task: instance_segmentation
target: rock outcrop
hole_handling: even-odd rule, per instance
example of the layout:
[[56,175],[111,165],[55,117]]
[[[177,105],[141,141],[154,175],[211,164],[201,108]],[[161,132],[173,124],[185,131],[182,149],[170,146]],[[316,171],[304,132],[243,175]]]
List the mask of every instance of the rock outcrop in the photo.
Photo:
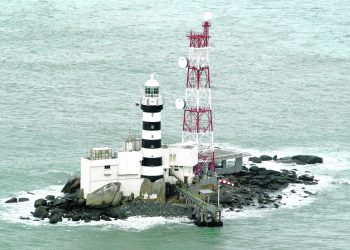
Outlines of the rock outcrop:
[[102,187],[87,195],[86,200],[86,206],[88,207],[92,207],[99,208],[112,206],[112,203],[117,204],[119,203],[121,199],[118,200],[119,197],[122,197],[122,194],[117,194],[119,191],[121,185],[118,181],[114,183],[110,183]]
[[165,202],[165,184],[164,179],[160,179],[152,183],[149,179],[145,178],[142,184],[141,183],[140,194],[141,199],[152,201],[163,202]]
[[18,198],[14,197],[10,199],[6,201],[4,202],[6,203],[17,203],[17,199]]
[[73,193],[77,190],[80,189],[80,177],[75,177],[71,179],[65,184],[65,185],[61,191],[63,193]]

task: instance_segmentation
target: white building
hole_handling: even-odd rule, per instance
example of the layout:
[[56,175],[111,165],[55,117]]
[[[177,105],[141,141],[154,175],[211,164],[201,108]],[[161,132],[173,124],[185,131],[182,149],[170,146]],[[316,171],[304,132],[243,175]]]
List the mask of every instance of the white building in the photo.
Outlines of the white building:
[[[145,177],[152,182],[159,181],[168,182],[172,184],[179,180],[180,182],[191,184],[195,175],[195,167],[198,163],[198,148],[197,144],[189,142],[181,143],[170,145],[162,145],[161,140],[161,111],[163,107],[163,100],[160,94],[158,81],[151,76],[151,79],[146,82],[144,95],[141,100],[141,107],[143,114],[142,138],[140,139],[129,136],[125,142],[123,150],[118,152],[113,152],[111,148],[91,148],[89,157],[81,158],[81,187],[84,191],[85,199],[88,194],[105,185],[112,182],[121,182],[120,192],[121,190],[124,196],[130,196],[132,192],[136,198],[140,195],[140,189]],[[239,171],[242,167],[242,154],[231,154],[227,151],[222,151],[221,156],[217,159],[221,164],[225,173],[232,171]],[[226,161],[230,157],[239,159],[233,168],[226,168]]]

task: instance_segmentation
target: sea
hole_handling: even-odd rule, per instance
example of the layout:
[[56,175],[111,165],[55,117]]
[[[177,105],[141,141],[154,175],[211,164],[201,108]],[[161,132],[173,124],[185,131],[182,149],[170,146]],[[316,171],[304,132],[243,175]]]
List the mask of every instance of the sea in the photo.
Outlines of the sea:
[[[350,249],[350,10],[350,0],[277,0],[159,1],[81,0],[0,0],[0,249],[248,249]],[[140,133],[142,124],[140,107],[136,106],[142,93],[144,83],[155,72],[165,101],[162,117],[162,141],[167,144],[181,141],[182,111],[175,108],[175,99],[184,97],[186,70],[177,67],[178,57],[188,55],[188,31],[202,31],[203,14],[208,11],[212,13],[210,65],[212,85],[212,104],[214,120],[214,140],[217,145],[248,152],[257,156],[264,154],[281,157],[299,154],[311,154],[323,157],[324,164],[298,166],[265,162],[261,166],[274,169],[296,169],[299,174],[307,172],[319,180],[318,186],[293,185],[284,190],[283,206],[277,209],[247,209],[242,212],[223,211],[223,228],[197,228],[187,218],[133,217],[123,221],[83,223],[66,221],[52,226],[48,221],[20,220],[19,216],[30,216],[34,200],[50,194],[59,195],[61,187],[70,177],[79,175],[80,158],[85,157],[91,147],[109,146],[118,151],[130,133]],[[27,197],[29,202],[10,204],[3,203],[11,197]],[[302,190],[309,190],[313,195],[301,195]],[[290,189],[298,190],[294,195]]]

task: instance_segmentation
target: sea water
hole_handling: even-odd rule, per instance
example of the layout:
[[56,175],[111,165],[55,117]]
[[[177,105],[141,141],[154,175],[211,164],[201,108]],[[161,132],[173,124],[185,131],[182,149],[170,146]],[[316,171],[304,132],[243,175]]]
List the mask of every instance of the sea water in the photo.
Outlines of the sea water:
[[[37,0],[15,1],[11,0],[0,3],[0,204],[0,249],[258,249],[350,249],[350,153],[350,2],[346,0],[329,1],[287,0],[216,1],[212,3],[200,1],[65,1]],[[155,72],[166,102],[162,114],[162,139],[166,144],[181,141],[182,112],[175,109],[174,100],[184,95],[185,71],[177,67],[177,58],[188,54],[186,35],[191,29],[200,31],[203,12],[213,12],[210,64],[211,70],[215,142],[223,146],[247,151],[254,155],[269,154],[281,157],[299,154],[313,154],[323,157],[324,164],[309,166],[297,166],[265,162],[263,167],[275,169],[297,169],[300,174],[309,171],[320,183],[314,186],[293,185],[284,190],[283,206],[278,209],[248,209],[242,212],[225,211],[223,215],[224,228],[197,228],[188,219],[131,217],[124,221],[82,223],[65,221],[57,225],[51,225],[46,221],[20,220],[20,216],[30,216],[34,200],[50,194],[57,195],[67,179],[79,173],[80,157],[85,156],[90,147],[109,146],[118,151],[130,131],[141,132],[141,110],[135,105],[150,74]],[[29,197],[29,203],[5,204],[6,199],[14,197]],[[315,195],[301,195],[303,187]]]

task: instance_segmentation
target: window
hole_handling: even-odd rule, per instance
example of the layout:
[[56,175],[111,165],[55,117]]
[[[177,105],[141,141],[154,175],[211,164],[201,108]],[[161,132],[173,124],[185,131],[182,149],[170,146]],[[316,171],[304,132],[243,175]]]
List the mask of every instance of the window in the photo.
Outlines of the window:
[[154,125],[151,125],[151,129],[153,130],[154,129]]
[[145,96],[148,97],[158,97],[159,95],[159,88],[157,87],[145,87]]
[[110,165],[105,165],[104,168],[105,170],[109,170],[110,169]]

